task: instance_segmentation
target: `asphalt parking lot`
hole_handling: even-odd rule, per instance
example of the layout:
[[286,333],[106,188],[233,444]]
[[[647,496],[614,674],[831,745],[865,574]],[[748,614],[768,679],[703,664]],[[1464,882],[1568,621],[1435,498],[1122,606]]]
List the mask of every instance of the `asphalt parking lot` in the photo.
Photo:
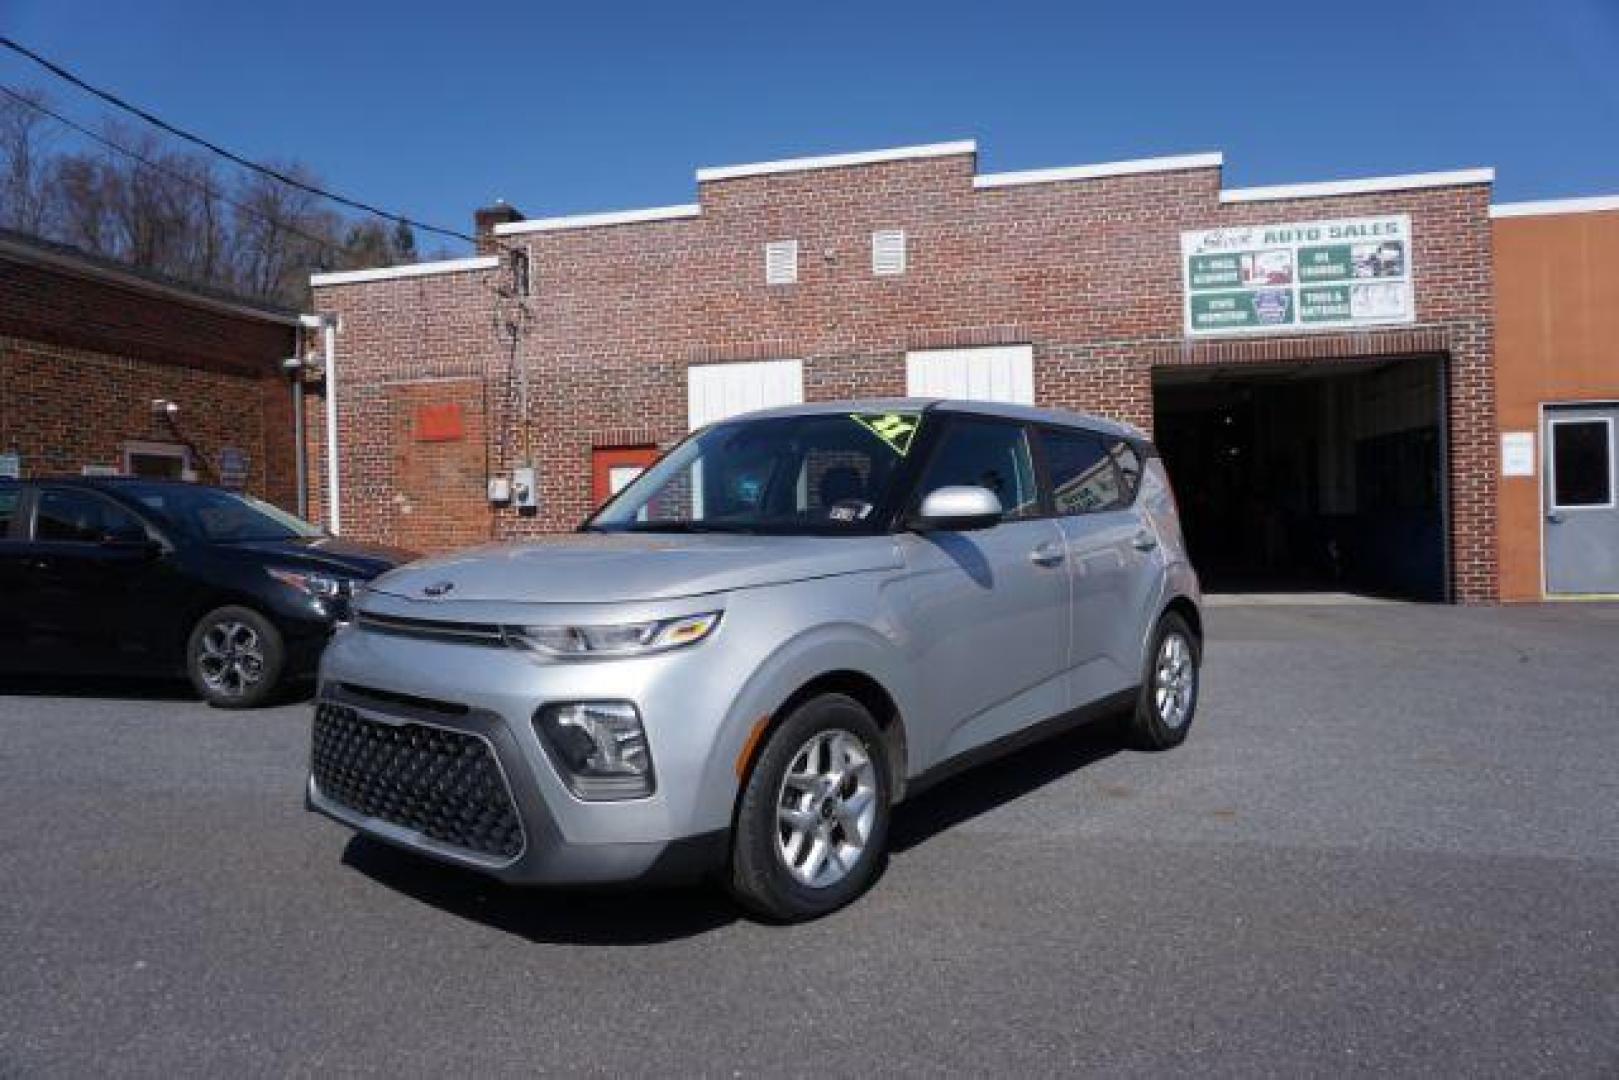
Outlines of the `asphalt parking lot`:
[[307,706],[244,715],[214,712],[165,689],[38,687],[0,698],[0,1073],[22,1075],[390,1072],[800,1074],[910,1073],[1313,1074],[1355,1071],[1497,1075],[1615,1075],[1619,1052],[1619,606],[1489,609],[1373,605],[1213,609],[1203,705],[1192,739],[1168,755],[1119,752],[1095,733],[1075,733],[961,777],[902,809],[891,868],[868,898],[820,923],[781,929],[741,920],[723,899],[701,891],[598,895],[512,891],[359,841],[300,808]]

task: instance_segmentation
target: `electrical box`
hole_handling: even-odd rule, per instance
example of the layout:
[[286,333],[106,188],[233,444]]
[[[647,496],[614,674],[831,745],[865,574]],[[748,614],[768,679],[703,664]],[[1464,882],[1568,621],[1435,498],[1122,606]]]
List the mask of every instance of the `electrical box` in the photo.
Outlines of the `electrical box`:
[[538,499],[536,485],[536,470],[532,467],[521,467],[513,470],[512,481],[512,503],[520,511],[535,512],[538,508]]
[[491,503],[500,504],[505,504],[511,501],[512,496],[510,479],[503,477],[493,477],[488,482],[488,499]]

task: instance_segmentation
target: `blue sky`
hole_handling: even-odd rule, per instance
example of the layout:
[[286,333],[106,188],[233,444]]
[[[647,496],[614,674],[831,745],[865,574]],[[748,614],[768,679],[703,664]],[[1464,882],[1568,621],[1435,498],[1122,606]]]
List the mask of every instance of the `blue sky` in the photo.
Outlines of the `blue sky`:
[[[1228,187],[1496,165],[1499,200],[1619,193],[1619,0],[1341,0],[1335,3],[1212,4],[1207,2],[927,3],[481,3],[147,0],[137,3],[0,0],[3,32],[160,114],[258,158],[302,158],[341,191],[464,230],[476,205],[502,196],[533,216],[692,201],[695,167],[976,137],[982,172],[1031,168],[1223,149]],[[48,86],[47,77],[8,56],[0,60],[0,82]],[[96,105],[64,86],[51,91],[79,119],[99,116]]]

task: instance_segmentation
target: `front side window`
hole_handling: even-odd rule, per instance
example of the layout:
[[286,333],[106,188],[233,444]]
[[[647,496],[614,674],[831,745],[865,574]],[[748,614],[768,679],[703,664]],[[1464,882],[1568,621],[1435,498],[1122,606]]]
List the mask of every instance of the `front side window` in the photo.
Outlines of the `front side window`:
[[591,530],[654,532],[710,531],[834,534],[872,532],[884,520],[901,468],[910,453],[923,419],[920,411],[876,414],[819,414],[724,422],[699,432],[634,481],[586,524]]
[[71,542],[136,541],[146,539],[146,529],[132,514],[102,497],[86,491],[62,489],[47,489],[40,493],[35,515],[35,540],[43,542]]
[[1039,516],[1040,508],[1027,434],[1021,425],[990,420],[958,419],[952,422],[929,463],[918,490],[918,502],[931,492],[945,486],[974,486],[986,488],[996,494],[1003,508],[1003,521]]

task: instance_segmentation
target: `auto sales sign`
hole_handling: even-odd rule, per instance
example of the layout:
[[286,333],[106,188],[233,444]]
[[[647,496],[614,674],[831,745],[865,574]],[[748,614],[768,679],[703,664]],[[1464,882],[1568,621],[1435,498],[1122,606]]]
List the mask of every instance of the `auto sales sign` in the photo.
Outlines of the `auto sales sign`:
[[1242,226],[1183,232],[1181,237],[1186,333],[1192,336],[1354,328],[1414,322],[1409,215],[1388,216],[1272,225]]

